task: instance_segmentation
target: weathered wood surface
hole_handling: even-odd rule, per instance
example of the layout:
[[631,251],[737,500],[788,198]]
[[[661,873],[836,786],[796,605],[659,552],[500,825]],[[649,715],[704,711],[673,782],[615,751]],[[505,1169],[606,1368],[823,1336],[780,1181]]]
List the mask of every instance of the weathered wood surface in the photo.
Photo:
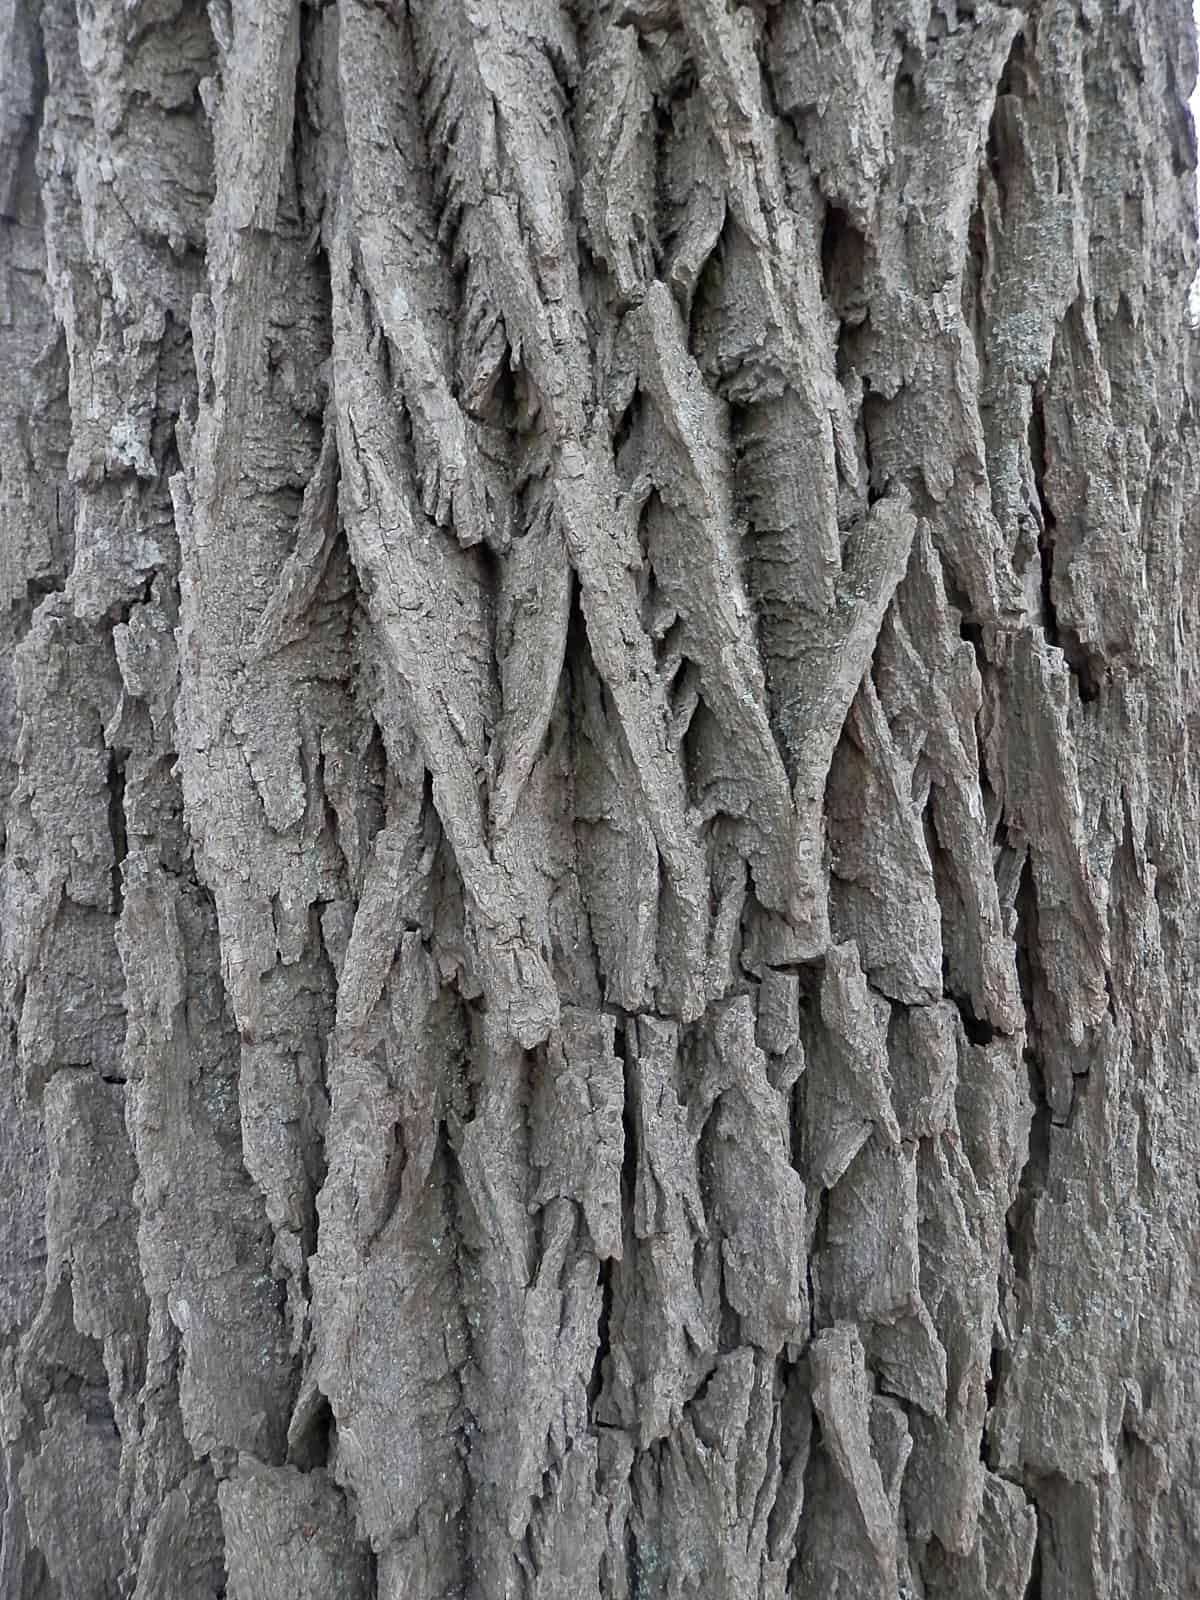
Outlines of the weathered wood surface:
[[0,781],[4,798],[0,1081],[0,1593],[8,1600],[674,1600],[1147,1599],[1200,1593],[1200,1159],[1195,345],[1183,311],[1196,260],[1191,25],[1182,0],[1020,5],[892,0],[335,0],[0,0]]

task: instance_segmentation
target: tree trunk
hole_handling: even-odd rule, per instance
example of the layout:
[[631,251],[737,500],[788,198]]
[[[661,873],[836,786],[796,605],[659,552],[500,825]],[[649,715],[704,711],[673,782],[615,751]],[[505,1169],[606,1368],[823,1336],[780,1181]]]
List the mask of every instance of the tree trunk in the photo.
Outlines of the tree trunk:
[[1185,299],[1196,261],[1191,23],[1182,0],[1075,6],[784,0],[336,0],[4,0],[0,7],[0,577],[7,606],[0,740],[5,811],[0,1149],[0,1593],[15,1600],[641,1600],[1146,1599],[1200,1593],[1200,1111],[1197,914],[1197,441]]

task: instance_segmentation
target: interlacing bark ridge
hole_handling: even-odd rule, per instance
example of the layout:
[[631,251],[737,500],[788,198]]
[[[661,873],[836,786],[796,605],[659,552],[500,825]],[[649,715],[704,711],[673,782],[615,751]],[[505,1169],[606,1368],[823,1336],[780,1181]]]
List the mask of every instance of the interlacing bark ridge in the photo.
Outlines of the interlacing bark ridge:
[[0,778],[3,788],[0,1308],[0,1594],[13,1600],[871,1600],[1146,1600],[1200,1593],[1200,1048],[1196,340],[1183,315],[1196,260],[1191,22],[1182,0],[327,0],[0,0]]

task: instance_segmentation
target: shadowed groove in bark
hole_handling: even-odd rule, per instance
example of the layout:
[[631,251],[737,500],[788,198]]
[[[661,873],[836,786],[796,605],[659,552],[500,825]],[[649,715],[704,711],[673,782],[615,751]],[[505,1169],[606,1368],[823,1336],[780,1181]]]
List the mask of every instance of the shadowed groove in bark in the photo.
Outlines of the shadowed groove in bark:
[[15,0],[0,26],[0,444],[2,903],[0,1398],[13,1423],[0,1454],[0,1589],[35,1600],[493,1597],[1011,1600],[1183,1592],[1200,1555],[1187,1441],[1196,1429],[1196,1131],[1194,688],[1197,568],[1193,339],[1181,312],[1196,260],[1193,176],[1177,132],[1195,50],[1176,0],[1083,19],[1047,4],[905,12],[881,0],[829,8],[676,0],[608,4],[221,0],[164,13]]

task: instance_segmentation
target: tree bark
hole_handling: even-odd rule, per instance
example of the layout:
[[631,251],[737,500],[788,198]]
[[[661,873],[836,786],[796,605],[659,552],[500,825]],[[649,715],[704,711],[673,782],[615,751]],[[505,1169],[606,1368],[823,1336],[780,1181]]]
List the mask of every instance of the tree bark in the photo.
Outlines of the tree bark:
[[0,1050],[0,1593],[15,1600],[680,1600],[689,1596],[806,1600],[1146,1600],[1200,1593],[1200,1158],[1195,344],[1183,313],[1196,262],[1191,21],[1182,0],[1073,5],[839,0],[335,0],[0,0],[0,499],[3,1046]]

